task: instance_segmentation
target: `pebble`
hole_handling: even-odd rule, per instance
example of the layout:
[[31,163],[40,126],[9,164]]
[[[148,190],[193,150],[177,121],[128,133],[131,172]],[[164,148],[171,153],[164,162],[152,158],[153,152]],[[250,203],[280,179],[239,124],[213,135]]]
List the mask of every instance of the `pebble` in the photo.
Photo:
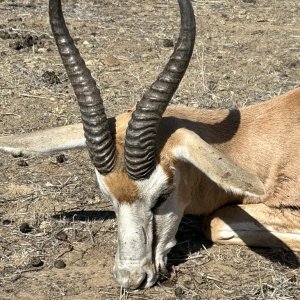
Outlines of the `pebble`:
[[47,52],[47,49],[45,48],[39,48],[37,51],[37,53],[43,53]]
[[49,222],[44,221],[43,220],[39,226],[40,229],[43,230],[49,229],[51,227]]
[[111,67],[120,65],[120,60],[113,56],[109,55],[110,56],[105,57],[104,62],[103,60],[104,65]]

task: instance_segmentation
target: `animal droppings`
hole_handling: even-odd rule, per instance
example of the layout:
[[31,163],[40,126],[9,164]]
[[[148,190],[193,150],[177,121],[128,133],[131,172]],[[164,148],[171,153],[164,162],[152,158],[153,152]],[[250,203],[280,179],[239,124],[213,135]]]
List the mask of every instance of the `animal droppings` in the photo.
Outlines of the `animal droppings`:
[[45,84],[46,83],[50,85],[54,85],[62,83],[61,82],[59,78],[55,73],[54,71],[45,71],[42,75],[42,80]]
[[4,219],[2,222],[3,225],[9,225],[13,223],[13,221],[8,219]]
[[174,47],[174,42],[170,39],[164,39],[163,42],[163,46],[169,48]]
[[63,154],[58,154],[60,155],[56,156],[56,161],[59,163],[63,163],[68,160],[66,156]]
[[28,233],[32,231],[32,227],[30,227],[30,225],[26,222],[25,222],[21,224],[19,228],[22,233]]
[[62,269],[66,267],[66,266],[65,262],[61,259],[57,259],[59,260],[54,261],[54,267],[60,269]]
[[68,236],[65,232],[61,231],[59,232],[55,235],[56,239],[60,240],[61,241],[66,241],[68,240]]
[[18,161],[17,164],[19,166],[24,167],[28,166],[28,162],[26,160],[22,159]]
[[44,265],[44,262],[38,257],[33,257],[31,260],[30,265],[33,267],[40,267]]
[[179,299],[181,299],[184,293],[183,289],[180,287],[176,287],[174,292],[176,297]]

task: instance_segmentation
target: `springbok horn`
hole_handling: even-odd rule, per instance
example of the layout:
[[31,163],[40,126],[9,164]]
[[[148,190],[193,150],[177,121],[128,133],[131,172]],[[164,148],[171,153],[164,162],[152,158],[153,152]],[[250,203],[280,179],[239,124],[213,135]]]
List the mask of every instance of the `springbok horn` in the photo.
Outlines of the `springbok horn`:
[[181,18],[181,27],[179,37],[172,55],[163,71],[156,80],[145,93],[136,108],[129,123],[125,140],[125,155],[126,169],[129,176],[133,179],[142,179],[146,178],[151,174],[155,167],[156,159],[156,136],[159,123],[166,108],[182,79],[189,64],[193,50],[196,30],[194,13],[190,0],[178,0],[180,8]]
[[67,29],[62,11],[60,0],[49,0],[49,14],[51,27],[60,55],[72,85],[80,108],[86,142],[92,162],[100,174],[106,174],[112,171],[114,165],[116,153],[114,140],[110,131],[101,96],[99,91],[89,69],[86,66]]

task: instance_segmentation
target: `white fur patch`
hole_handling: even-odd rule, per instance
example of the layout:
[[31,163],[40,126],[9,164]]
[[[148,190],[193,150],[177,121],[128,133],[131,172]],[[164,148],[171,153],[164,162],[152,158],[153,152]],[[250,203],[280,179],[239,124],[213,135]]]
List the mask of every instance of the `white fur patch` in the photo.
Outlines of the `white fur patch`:
[[104,177],[106,176],[101,175],[97,170],[96,168],[95,170],[96,176],[100,191],[104,194],[104,196],[110,199],[114,207],[116,213],[118,216],[118,202],[117,200],[110,191],[108,187],[105,182]]
[[185,203],[178,198],[176,186],[178,186],[179,182],[181,179],[180,171],[176,170],[174,178],[175,184],[175,188],[166,201],[164,202],[157,208],[154,216],[156,225],[157,244],[156,246],[155,261],[157,270],[164,271],[166,267],[167,255],[174,246],[175,246],[176,242],[175,236],[178,230],[178,227],[182,218],[184,211],[184,209],[188,203]]
[[141,199],[147,199],[151,196],[151,199],[157,199],[161,195],[164,190],[168,188],[168,177],[166,173],[161,166],[162,165],[157,165],[155,169],[151,175],[149,179],[138,181],[136,183],[139,189],[140,193]]
[[98,184],[100,189],[103,194],[105,194],[105,196],[107,196],[111,195],[107,186],[105,183],[104,178],[104,176],[100,174],[97,170],[96,168],[95,171],[97,179]]
[[172,153],[175,157],[180,159],[184,161],[189,161],[190,163],[190,160],[186,158],[190,157],[190,154],[186,146],[176,146],[172,151]]

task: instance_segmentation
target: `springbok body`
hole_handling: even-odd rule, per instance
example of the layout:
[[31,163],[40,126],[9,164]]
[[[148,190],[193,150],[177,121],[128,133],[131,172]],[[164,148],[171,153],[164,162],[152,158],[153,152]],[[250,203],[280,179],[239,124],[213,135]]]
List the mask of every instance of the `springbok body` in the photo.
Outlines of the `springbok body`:
[[213,111],[194,109],[182,106],[167,107],[188,65],[194,45],[195,29],[193,11],[189,0],[179,0],[182,21],[180,36],[174,51],[165,69],[139,102],[135,110],[110,119],[106,118],[100,94],[88,70],[74,45],[65,25],[59,1],[50,0],[50,21],[56,42],[79,103],[84,127],[84,137],[81,123],[22,136],[0,138],[0,148],[6,152],[49,153],[61,150],[87,146],[96,169],[96,174],[101,193],[113,203],[118,223],[118,247],[113,275],[120,285],[127,288],[150,287],[157,281],[159,271],[165,271],[167,255],[176,242],[175,237],[183,213],[206,215],[204,231],[213,242],[265,247],[284,247],[300,252],[300,88],[265,102],[247,107],[240,110]]

